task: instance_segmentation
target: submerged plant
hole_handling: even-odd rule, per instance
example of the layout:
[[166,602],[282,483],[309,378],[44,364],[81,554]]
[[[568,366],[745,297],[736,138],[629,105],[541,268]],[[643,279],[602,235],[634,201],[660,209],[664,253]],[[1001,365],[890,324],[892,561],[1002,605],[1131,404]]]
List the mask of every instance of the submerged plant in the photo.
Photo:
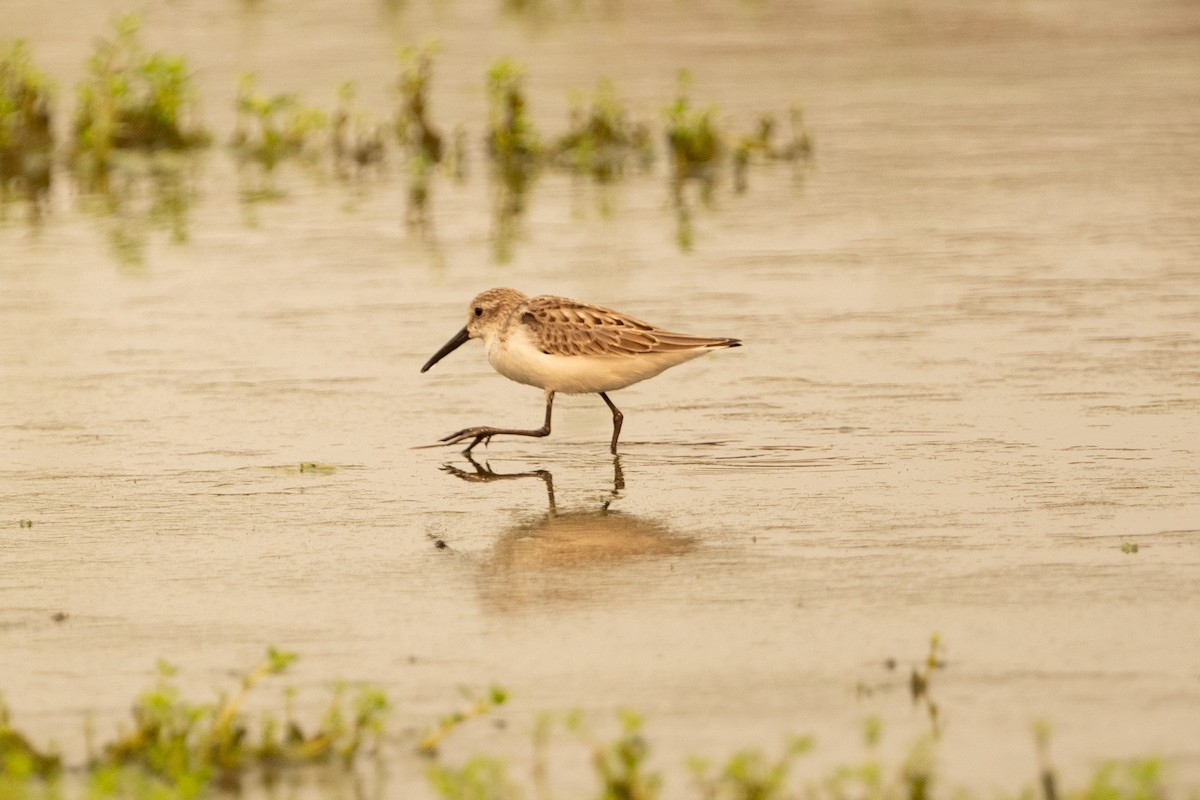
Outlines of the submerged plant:
[[[337,685],[327,709],[309,733],[293,713],[293,693],[287,689],[283,714],[263,714],[256,726],[246,711],[251,693],[294,663],[294,654],[270,649],[264,659],[244,674],[235,687],[212,702],[189,702],[177,686],[175,667],[160,661],[157,682],[133,703],[133,722],[108,743],[95,746],[89,729],[87,770],[65,768],[56,754],[37,748],[12,722],[0,702],[0,799],[5,800],[99,800],[103,798],[195,798],[237,791],[249,775],[261,776],[270,797],[280,772],[291,765],[351,770],[369,752],[383,768],[383,719],[389,704],[381,691],[365,687],[349,699],[346,684]],[[546,752],[552,732],[566,727],[568,745],[582,750],[595,787],[584,796],[596,800],[656,800],[667,793],[660,774],[650,767],[651,746],[637,713],[619,712],[619,731],[609,739],[590,732],[581,713],[540,715],[533,731],[533,777],[525,784],[515,778],[511,763],[489,753],[471,753],[457,766],[439,760],[442,739],[469,721],[483,719],[508,699],[503,689],[495,688],[443,719],[421,739],[425,778],[435,794],[445,800],[519,800],[523,798],[580,797],[559,794],[549,786]],[[818,768],[801,758],[815,749],[809,737],[787,739],[777,757],[749,747],[715,762],[691,759],[695,792],[669,796],[714,800],[926,800],[974,797],[962,788],[947,792],[938,781],[937,738],[921,735],[898,760],[885,758],[881,746],[883,729],[878,717],[863,722],[863,756]],[[1103,762],[1081,786],[1059,787],[1048,753],[1049,726],[1041,723],[1034,728],[1040,783],[1009,796],[1022,800],[1144,800],[1173,800],[1190,796],[1167,784],[1162,761],[1154,758]],[[328,796],[328,773],[314,772],[320,783],[304,795]],[[355,770],[355,796],[381,796],[360,791]]]
[[12,188],[32,197],[39,197],[50,187],[51,157],[54,143],[51,116],[51,88],[48,80],[32,63],[28,44],[23,40],[0,42],[0,198]]
[[257,92],[255,74],[245,72],[239,79],[236,99],[237,121],[231,144],[235,152],[241,157],[255,161],[269,171],[285,158],[301,155],[315,156],[318,136],[327,128],[327,116],[319,110],[302,105],[295,94],[285,93],[267,95]]
[[429,782],[438,795],[446,800],[518,800],[523,797],[520,787],[508,776],[506,762],[486,756],[476,756],[471,758],[460,767],[455,767],[438,764],[430,764],[426,773]]
[[535,166],[542,153],[540,139],[527,111],[527,102],[524,91],[524,70],[515,62],[509,59],[501,59],[492,66],[487,75],[487,94],[489,106],[489,127],[487,137],[487,150],[493,161],[505,175],[528,174]]
[[717,108],[710,106],[701,110],[693,109],[688,93],[690,74],[682,70],[678,77],[679,88],[677,98],[666,110],[666,138],[671,158],[670,185],[677,218],[676,239],[681,250],[690,251],[694,244],[694,234],[691,205],[685,192],[688,183],[698,183],[701,202],[707,205],[711,202],[721,156],[724,152],[723,135],[718,129],[714,120]]
[[788,780],[795,761],[814,747],[811,737],[798,737],[788,742],[782,755],[776,759],[769,759],[760,749],[747,749],[736,752],[714,776],[708,775],[708,763],[695,759],[691,765],[703,798],[707,800],[783,800],[788,797]]
[[405,47],[400,52],[401,72],[398,81],[400,104],[396,118],[396,134],[399,141],[408,151],[411,158],[419,158],[428,163],[435,164],[442,160],[444,151],[442,134],[434,128],[429,119],[429,89],[432,76],[433,57],[437,51],[436,44],[431,43],[421,47]]
[[653,154],[649,130],[646,125],[630,122],[612,83],[602,79],[588,102],[578,95],[572,103],[569,130],[556,141],[554,152],[557,163],[575,171],[587,173],[602,181],[610,180],[621,175],[629,161],[636,161],[644,167],[648,165]]
[[519,221],[525,209],[525,196],[537,172],[543,153],[539,136],[527,112],[527,103],[523,89],[524,71],[510,59],[501,59],[492,66],[487,75],[487,92],[489,107],[489,126],[486,138],[486,147],[496,179],[493,209],[493,231],[494,253],[496,260],[503,263],[511,258],[513,243],[519,235]]
[[716,106],[711,106],[698,110],[693,108],[688,93],[690,74],[683,70],[679,76],[679,91],[676,99],[666,110],[667,125],[666,136],[668,145],[672,155],[673,170],[676,181],[694,177],[710,178],[724,149],[721,133],[715,124]]
[[[438,47],[431,43],[419,48],[413,47],[404,48],[400,53],[401,73],[398,82],[400,105],[396,118],[396,136],[407,153],[408,196],[407,219],[410,224],[421,226],[427,223],[426,211],[434,168],[442,161],[445,151],[442,134],[434,128],[429,120],[429,88],[432,75],[433,56]],[[457,146],[454,151],[454,163],[461,169],[462,154]]]
[[[117,795],[195,797],[210,786],[237,787],[250,768],[262,768],[268,776],[283,766],[326,763],[335,758],[348,765],[354,762],[369,737],[378,748],[387,701],[382,693],[366,686],[348,706],[343,686],[337,687],[325,715],[311,733],[306,734],[289,707],[282,718],[267,715],[262,719],[260,743],[255,744],[250,734],[252,724],[245,710],[249,694],[268,678],[280,674],[295,660],[294,654],[269,648],[266,658],[246,673],[235,690],[221,696],[214,702],[196,703],[186,700],[175,682],[176,668],[160,660],[156,684],[137,698],[132,709],[132,725],[121,728],[116,738],[98,749],[88,745],[93,758],[88,770],[89,796]],[[10,725],[6,710],[0,705],[0,784],[20,777],[19,786],[53,777],[60,769],[59,757],[38,751]]]
[[130,14],[116,21],[111,38],[101,39],[87,63],[87,76],[77,87],[78,103],[73,125],[75,155],[90,157],[98,168],[103,168],[113,148],[184,149],[207,144],[210,135],[190,118],[195,102],[190,75],[184,58],[145,50],[138,37],[138,18]]
[[352,84],[344,83],[339,89],[339,101],[330,125],[334,159],[340,173],[344,164],[349,163],[360,169],[382,161],[384,153],[384,126],[370,118],[368,114],[355,106],[355,91]]
[[776,121],[772,114],[763,114],[759,119],[754,133],[740,138],[733,151],[734,185],[737,191],[744,191],[747,185],[746,172],[752,157],[757,156],[770,160],[778,160],[795,162],[811,158],[813,151],[812,137],[804,125],[802,108],[795,104],[790,111],[791,127],[791,138],[787,143],[781,146],[775,143]]
[[26,736],[11,724],[9,710],[0,698],[0,787],[6,780],[22,781],[32,778],[47,779],[55,777],[62,768],[61,759],[58,754],[41,750],[34,746]]
[[618,713],[622,733],[610,742],[601,741],[585,729],[580,716],[572,716],[567,723],[589,745],[593,769],[600,783],[597,797],[601,800],[656,800],[662,780],[659,774],[650,771],[646,765],[650,750],[649,744],[642,732],[643,719],[635,713],[627,710]]
[[424,734],[417,745],[418,753],[427,756],[436,755],[442,741],[453,731],[468,721],[486,716],[507,702],[508,694],[504,687],[494,686],[484,695],[479,697],[470,697],[471,703],[466,709],[453,712],[443,717],[435,727]]

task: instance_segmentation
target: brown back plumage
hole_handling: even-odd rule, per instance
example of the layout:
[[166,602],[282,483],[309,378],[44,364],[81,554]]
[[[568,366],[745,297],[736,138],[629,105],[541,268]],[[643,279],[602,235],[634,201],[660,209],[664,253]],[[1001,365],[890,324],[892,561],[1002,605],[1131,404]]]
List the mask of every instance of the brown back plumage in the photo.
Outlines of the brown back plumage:
[[624,356],[740,346],[738,339],[704,337],[669,332],[617,311],[561,297],[540,296],[531,299],[520,313],[519,321],[528,328],[544,353],[567,356]]

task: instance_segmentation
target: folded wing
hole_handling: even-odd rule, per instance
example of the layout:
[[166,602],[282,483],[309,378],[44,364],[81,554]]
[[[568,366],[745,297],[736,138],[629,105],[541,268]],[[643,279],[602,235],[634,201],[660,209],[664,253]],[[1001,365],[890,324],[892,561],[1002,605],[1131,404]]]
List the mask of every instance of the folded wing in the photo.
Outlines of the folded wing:
[[668,332],[645,322],[613,310],[564,298],[545,296],[531,299],[519,319],[529,330],[542,351],[552,355],[575,356],[624,357],[652,353],[662,353],[739,346],[738,339],[704,337]]

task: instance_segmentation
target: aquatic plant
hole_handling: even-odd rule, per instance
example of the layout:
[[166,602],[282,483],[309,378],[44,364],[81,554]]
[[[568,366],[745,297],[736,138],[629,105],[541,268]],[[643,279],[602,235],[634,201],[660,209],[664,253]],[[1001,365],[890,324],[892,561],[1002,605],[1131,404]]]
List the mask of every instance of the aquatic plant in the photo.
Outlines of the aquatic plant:
[[678,78],[678,90],[676,100],[666,108],[666,139],[671,156],[670,185],[673,204],[676,211],[676,241],[682,251],[690,251],[694,245],[693,211],[685,191],[688,183],[698,184],[701,203],[707,205],[711,203],[721,157],[725,150],[723,133],[719,131],[714,120],[717,112],[714,105],[698,111],[693,108],[688,94],[691,78],[687,71],[680,71]]
[[744,191],[747,186],[747,169],[752,158],[756,155],[764,159],[795,162],[810,159],[813,153],[812,136],[804,125],[802,107],[794,104],[790,111],[791,127],[791,139],[785,144],[779,147],[775,142],[776,120],[772,114],[764,114],[760,116],[755,130],[752,134],[741,137],[734,148],[733,155],[734,186],[736,191]]
[[599,800],[656,800],[661,784],[661,776],[649,770],[646,764],[650,751],[649,743],[642,734],[643,719],[637,714],[627,710],[617,712],[622,731],[616,738],[609,742],[598,739],[586,729],[581,715],[572,715],[567,724],[590,746],[592,765],[600,784],[597,796]]
[[646,169],[654,156],[649,129],[645,124],[631,122],[611,82],[601,79],[589,100],[579,93],[573,98],[568,131],[557,139],[553,148],[555,163],[568,169],[589,174],[601,181],[608,181],[620,176],[629,162],[635,162]]
[[432,75],[433,57],[439,48],[435,42],[419,47],[405,47],[400,52],[401,70],[397,85],[400,101],[395,123],[396,136],[401,145],[405,147],[412,158],[419,158],[430,164],[436,164],[442,161],[444,150],[442,135],[434,128],[429,119],[429,92]]
[[698,110],[694,109],[688,94],[691,79],[688,71],[680,71],[678,79],[679,90],[676,99],[665,111],[667,124],[666,139],[672,156],[673,174],[677,181],[690,177],[700,177],[710,180],[724,150],[723,135],[718,129],[714,120],[717,112],[715,105]]
[[339,87],[338,104],[331,118],[331,143],[335,164],[340,173],[345,173],[345,164],[352,164],[358,170],[383,161],[384,155],[384,125],[374,120],[364,111],[355,106],[355,91],[352,83],[346,82]]
[[[32,778],[49,779],[57,776],[62,767],[61,757],[56,753],[42,750],[34,746],[26,736],[11,725],[9,709],[0,697],[0,764],[3,768],[0,772],[0,789],[5,780],[18,782]],[[4,796],[4,792],[0,790],[0,796]]]
[[[252,767],[271,773],[287,766],[326,763],[335,758],[345,765],[354,762],[367,738],[373,739],[377,750],[388,705],[383,693],[365,686],[349,705],[342,686],[336,687],[331,701],[319,724],[307,735],[288,707],[283,717],[266,714],[259,725],[260,738],[257,744],[251,738],[252,724],[245,710],[249,694],[268,678],[284,672],[296,655],[271,648],[264,659],[243,675],[236,690],[221,695],[213,702],[192,702],[184,698],[175,681],[176,667],[160,660],[155,686],[138,696],[132,707],[132,724],[119,728],[116,738],[97,748],[89,746],[88,782],[92,796],[111,796],[140,785],[150,790],[130,792],[136,796],[167,793],[179,797],[195,797],[208,786],[237,787]],[[9,724],[7,712],[0,705],[0,781],[50,780],[62,769],[59,757],[37,750]]]
[[211,140],[206,130],[190,119],[195,103],[190,74],[184,57],[145,51],[138,37],[138,19],[134,14],[116,20],[111,37],[99,40],[94,53],[87,61],[87,75],[77,87],[77,107],[72,125],[75,155],[89,157],[96,168],[103,168],[113,148],[165,149],[185,149],[205,145]]
[[479,697],[469,697],[470,705],[465,709],[455,711],[443,717],[435,727],[425,732],[417,746],[418,753],[427,756],[433,756],[437,754],[439,746],[446,736],[468,721],[480,718],[489,714],[507,702],[508,693],[502,686],[492,686],[487,693]]
[[435,763],[428,766],[426,774],[432,788],[445,800],[518,800],[524,796],[520,788],[508,775],[506,762],[486,756],[473,756],[459,768]]
[[708,800],[780,800],[788,796],[787,789],[788,781],[795,762],[802,756],[813,749],[814,743],[811,737],[796,737],[786,743],[780,756],[774,759],[769,758],[761,749],[754,748],[741,750],[733,754],[715,774],[709,775],[710,763],[703,759],[693,759],[689,764],[702,797]]
[[22,194],[35,197],[45,192],[49,187],[54,140],[51,113],[52,92],[48,79],[33,65],[28,44],[23,40],[0,42],[0,197],[5,196],[12,187]]
[[[384,755],[383,722],[389,703],[381,691],[364,686],[348,700],[346,684],[337,684],[327,709],[309,733],[292,712],[294,693],[286,690],[283,714],[266,713],[255,723],[246,711],[250,695],[295,662],[293,653],[269,649],[265,658],[243,675],[234,688],[209,702],[189,702],[177,686],[175,667],[160,661],[156,683],[133,702],[132,725],[121,728],[114,739],[97,747],[89,731],[89,763],[84,770],[64,766],[58,754],[38,748],[11,721],[6,707],[0,702],[0,799],[9,800],[62,800],[66,797],[196,798],[215,789],[236,790],[252,775],[261,777],[269,789],[285,768],[300,766],[349,769],[369,754],[379,766]],[[567,747],[581,747],[596,787],[588,795],[595,800],[656,800],[666,792],[662,775],[649,766],[652,747],[639,714],[618,711],[615,735],[598,736],[582,712],[540,715],[534,730],[532,788],[515,779],[507,761],[486,753],[471,753],[457,765],[440,760],[443,740],[469,723],[488,718],[509,699],[506,690],[494,687],[443,718],[422,737],[417,751],[428,760],[424,773],[433,791],[446,800],[511,800],[560,796],[549,787],[545,752],[555,731],[565,731]],[[971,800],[967,789],[943,790],[939,782],[937,736],[920,735],[897,761],[882,756],[883,724],[872,716],[862,723],[863,756],[820,768],[801,769],[802,759],[816,748],[812,737],[787,738],[775,757],[757,748],[741,748],[722,760],[691,759],[689,763],[698,800],[935,800],[941,796]],[[1154,758],[1102,762],[1082,786],[1060,787],[1049,754],[1049,726],[1041,722],[1033,729],[1038,759],[1038,786],[1021,789],[1019,800],[1145,800],[1172,800],[1188,796],[1167,784],[1162,761]]]
[[501,263],[511,260],[513,245],[520,233],[519,222],[525,208],[525,196],[536,175],[543,156],[540,138],[527,112],[527,103],[523,89],[524,70],[510,59],[500,59],[487,72],[486,86],[489,108],[489,125],[486,137],[486,150],[492,165],[495,184],[493,203],[493,246],[495,259]]
[[[406,218],[410,225],[425,226],[428,222],[426,211],[430,195],[433,170],[443,159],[445,151],[442,135],[432,125],[429,119],[429,92],[432,75],[433,57],[437,50],[437,43],[429,43],[421,47],[406,47],[400,51],[401,71],[397,85],[400,101],[395,123],[396,137],[407,152],[408,200]],[[464,154],[461,148],[461,136],[456,136],[456,145],[451,154],[457,172],[462,169]]]
[[527,102],[524,91],[524,70],[513,60],[505,58],[496,62],[488,71],[486,89],[489,107],[489,125],[486,141],[488,154],[506,176],[527,174],[535,167],[542,154],[540,138],[527,112]]
[[235,103],[237,114],[235,130],[230,144],[240,157],[254,161],[271,171],[285,158],[299,156],[316,157],[319,137],[327,128],[327,116],[319,110],[302,105],[296,95],[291,93],[263,94],[256,89],[256,77],[252,72],[240,75]]

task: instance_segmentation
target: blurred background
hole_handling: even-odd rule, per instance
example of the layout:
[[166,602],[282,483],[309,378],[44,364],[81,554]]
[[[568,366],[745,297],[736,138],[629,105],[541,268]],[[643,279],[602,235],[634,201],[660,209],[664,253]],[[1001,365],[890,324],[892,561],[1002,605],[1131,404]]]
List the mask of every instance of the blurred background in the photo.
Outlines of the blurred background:
[[[77,765],[115,733],[163,659],[179,668],[168,680],[192,698],[232,691],[271,645],[300,656],[246,707],[281,708],[318,720],[337,680],[377,687],[390,706],[380,748],[392,766],[372,791],[389,796],[471,796],[427,778],[419,744],[455,708],[476,709],[484,721],[449,725],[433,765],[454,773],[485,753],[540,796],[595,793],[603,741],[637,741],[635,764],[663,778],[647,797],[744,796],[747,783],[712,783],[733,753],[756,747],[832,797],[877,767],[885,786],[983,794],[1086,785],[1113,758],[1121,780],[1167,792],[1200,784],[1200,528],[1200,9],[1194,2],[854,0],[509,1],[4,2],[0,40],[0,627],[0,688],[16,729]],[[746,341],[613,396],[626,415],[619,458],[608,454],[611,416],[598,397],[559,397],[548,440],[497,439],[467,460],[454,448],[417,449],[469,424],[532,428],[542,419],[541,391],[502,380],[471,343],[421,376],[419,366],[462,325],[470,298],[495,285],[615,307],[666,328]],[[803,735],[814,739],[802,762],[778,755]],[[685,765],[695,756],[716,770],[697,782]],[[501,787],[493,772],[462,780]],[[325,795],[321,779],[294,790]]]

